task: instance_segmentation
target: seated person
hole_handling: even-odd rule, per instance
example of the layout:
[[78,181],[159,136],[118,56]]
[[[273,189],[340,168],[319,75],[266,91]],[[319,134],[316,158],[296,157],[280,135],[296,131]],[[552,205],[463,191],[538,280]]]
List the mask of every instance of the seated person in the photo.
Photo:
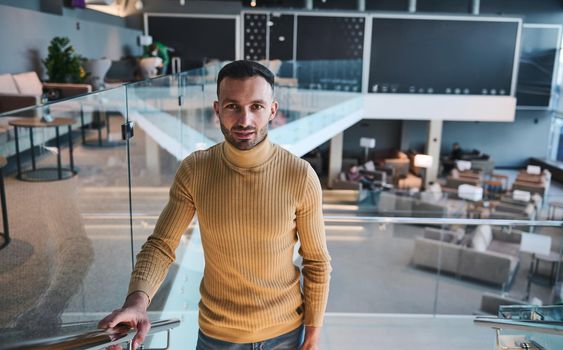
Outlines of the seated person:
[[379,196],[381,189],[376,187],[374,179],[368,175],[361,174],[360,168],[356,165],[351,165],[348,170],[345,174],[346,180],[356,182],[360,182],[363,188],[365,188],[369,190],[371,194],[371,200],[372,204],[377,206],[379,200]]
[[351,165],[345,175],[346,176],[346,180],[350,181],[359,182],[366,188],[370,190],[373,190],[377,187],[385,186],[380,181],[376,181],[374,177],[370,175],[368,170],[368,174],[361,171],[359,166],[355,165]]
[[452,150],[450,154],[450,160],[461,160],[463,155],[463,152],[459,144],[460,143],[455,142],[452,146]]
[[346,180],[350,181],[361,182],[364,178],[364,176],[360,173],[359,168],[357,165],[351,165],[346,173]]
[[456,142],[452,144],[452,149],[449,156],[445,160],[443,157],[442,164],[443,168],[442,171],[442,175],[444,176],[449,175],[453,168],[454,169],[456,165],[456,160],[462,160],[463,156],[463,152],[459,144],[459,143]]
[[168,52],[168,47],[165,45],[157,41],[156,41],[150,45],[145,47],[144,50],[143,58],[153,57],[157,57],[161,58],[162,62],[158,67],[158,75],[167,75],[167,68],[169,64],[170,60]]

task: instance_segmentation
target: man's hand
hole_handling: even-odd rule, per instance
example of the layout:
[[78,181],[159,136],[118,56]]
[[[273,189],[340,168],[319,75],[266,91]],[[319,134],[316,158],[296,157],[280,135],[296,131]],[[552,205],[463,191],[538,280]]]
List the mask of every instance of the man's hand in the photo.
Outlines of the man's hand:
[[305,328],[305,335],[304,342],[300,350],[318,350],[318,346],[320,338],[320,332],[321,328],[317,327],[307,326]]
[[[124,304],[121,309],[114,310],[111,314],[107,316],[98,323],[98,328],[102,328],[105,329],[114,327],[120,323],[124,323],[133,328],[137,329],[137,333],[133,339],[132,349],[136,350],[139,345],[143,343],[145,337],[151,327],[146,310],[147,310],[149,303],[148,296],[142,292],[134,292],[128,296]],[[122,350],[121,346],[118,345],[114,345],[107,348],[109,350]]]

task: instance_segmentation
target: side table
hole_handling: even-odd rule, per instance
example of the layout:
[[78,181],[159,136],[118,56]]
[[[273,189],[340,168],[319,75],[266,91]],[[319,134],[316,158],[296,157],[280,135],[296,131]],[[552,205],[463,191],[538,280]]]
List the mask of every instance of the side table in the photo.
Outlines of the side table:
[[539,270],[539,266],[541,262],[545,263],[550,264],[550,274],[545,277],[549,278],[547,280],[550,286],[554,285],[556,281],[557,264],[560,262],[561,258],[558,252],[551,251],[548,255],[535,254],[535,259],[534,266],[535,268],[533,274],[537,276],[540,275]]
[[[50,122],[43,121],[38,118],[23,118],[8,122],[14,127],[16,151],[17,173],[17,178],[26,181],[55,181],[69,178],[75,175],[73,156],[72,131],[71,127],[76,121],[71,118],[55,118]],[[57,161],[57,168],[36,168],[33,133],[33,128],[51,128],[55,128],[56,133]],[[28,128],[29,132],[32,169],[22,172],[21,165],[21,159],[18,128]],[[68,141],[70,168],[63,168],[61,162],[60,127],[68,127]]]

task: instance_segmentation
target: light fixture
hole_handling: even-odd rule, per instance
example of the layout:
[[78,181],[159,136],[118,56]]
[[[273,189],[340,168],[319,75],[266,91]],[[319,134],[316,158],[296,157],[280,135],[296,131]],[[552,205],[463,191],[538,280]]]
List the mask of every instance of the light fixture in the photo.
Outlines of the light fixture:
[[185,0],[179,0],[181,6],[184,6],[185,4]]
[[257,1],[256,0],[252,0],[250,3],[251,8],[252,7],[256,7],[257,3]]
[[364,148],[365,150],[364,158],[364,162],[367,162],[368,160],[368,153],[370,148],[375,148],[376,144],[376,142],[375,138],[360,137],[360,146]]
[[432,167],[433,161],[433,157],[429,155],[423,154],[417,154],[414,158],[414,166],[417,167],[424,169],[421,173],[422,183],[422,189],[426,189],[426,169]]
[[143,9],[143,4],[142,0],[137,0],[135,4],[135,8],[140,11],[141,10]]

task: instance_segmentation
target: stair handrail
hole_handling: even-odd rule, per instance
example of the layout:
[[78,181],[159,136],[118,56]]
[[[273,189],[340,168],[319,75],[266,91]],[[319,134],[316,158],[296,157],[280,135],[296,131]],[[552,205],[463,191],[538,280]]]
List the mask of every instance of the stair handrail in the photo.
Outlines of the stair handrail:
[[[126,325],[121,324],[111,329],[98,329],[69,335],[49,337],[18,343],[5,348],[5,350],[29,350],[33,349],[42,350],[64,350],[69,349],[78,350],[93,350],[104,349],[109,346],[126,343],[131,344],[137,330]],[[168,349],[170,342],[170,330],[180,325],[181,321],[178,319],[169,319],[151,322],[151,328],[147,334],[147,336],[166,331],[168,343],[166,349]]]
[[499,330],[500,329],[507,329],[524,331],[529,332],[553,334],[563,336],[563,322],[549,321],[523,320],[502,319],[492,316],[479,316],[474,319],[474,324],[478,326],[487,327]]

